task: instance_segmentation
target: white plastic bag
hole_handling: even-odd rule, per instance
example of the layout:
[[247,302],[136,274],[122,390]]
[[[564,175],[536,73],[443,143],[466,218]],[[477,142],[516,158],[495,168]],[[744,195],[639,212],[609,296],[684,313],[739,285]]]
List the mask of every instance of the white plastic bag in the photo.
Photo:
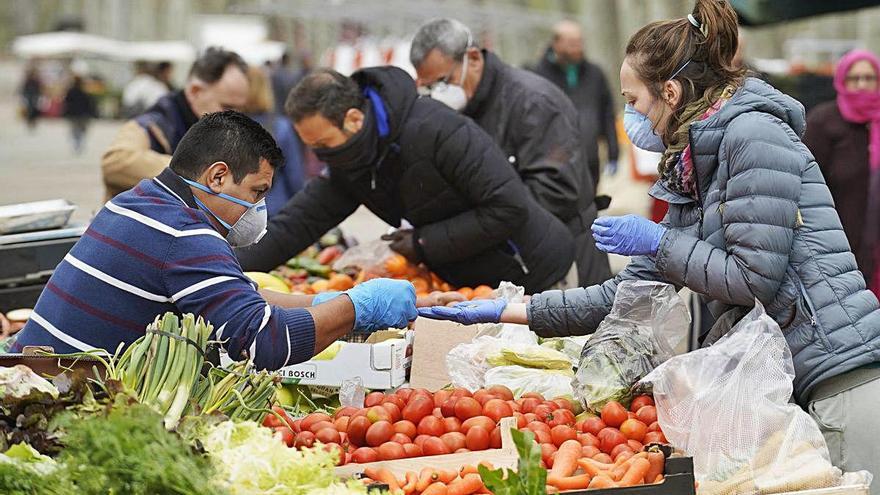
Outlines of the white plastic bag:
[[835,486],[839,483],[840,471],[832,466],[824,439],[813,419],[799,407],[791,402],[794,372],[790,351],[778,324],[765,313],[763,306],[756,300],[756,307],[727,334],[710,347],[672,358],[659,366],[641,382],[652,385],[660,426],[671,444],[692,456],[701,495],[767,494]]
[[536,392],[547,398],[553,398],[564,397],[571,398],[573,393],[571,382],[573,374],[570,370],[551,370],[530,368],[521,366],[500,366],[488,370],[485,374],[485,386],[503,385],[509,388],[513,393],[515,398],[519,398],[523,393]]
[[658,365],[674,355],[674,350],[687,334],[690,316],[685,303],[672,286],[665,283],[650,281],[623,281],[617,288],[613,307],[583,348],[579,362],[574,384],[576,397],[581,401],[585,409],[598,413],[607,402],[614,400],[628,407],[633,395],[632,387]]

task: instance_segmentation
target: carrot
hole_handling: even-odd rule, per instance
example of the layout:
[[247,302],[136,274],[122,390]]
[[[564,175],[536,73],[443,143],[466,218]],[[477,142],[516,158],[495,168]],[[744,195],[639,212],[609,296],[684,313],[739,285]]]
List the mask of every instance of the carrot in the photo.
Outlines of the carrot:
[[467,474],[471,474],[478,473],[478,468],[474,465],[463,465],[459,471],[459,476],[463,477]]
[[642,458],[638,458],[633,461],[625,475],[621,478],[620,483],[621,486],[632,486],[644,483],[645,476],[650,468],[650,462],[646,459]]
[[614,466],[599,463],[591,459],[585,458],[577,461],[577,463],[584,471],[586,473],[594,477],[604,474],[608,475],[610,478],[610,472]]
[[580,489],[586,489],[590,484],[592,477],[588,474],[584,474],[580,475],[560,478],[554,478],[548,477],[547,483],[557,488],[562,491]]
[[662,452],[656,451],[658,452],[647,452],[647,458],[651,465],[651,467],[645,477],[647,482],[653,482],[657,476],[663,474],[665,466],[665,456]]
[[407,472],[405,476],[406,483],[401,487],[405,495],[412,495],[415,491],[416,485],[418,481],[418,475],[413,472]]
[[545,485],[545,490],[548,495],[554,494],[558,494],[560,490],[550,485]]
[[588,487],[590,489],[614,488],[619,486],[609,477],[604,475],[600,475],[593,478],[590,483]]
[[419,479],[416,485],[416,490],[420,492],[424,491],[435,481],[437,481],[433,479],[434,474],[435,474],[433,469],[429,467],[424,467],[421,471],[419,475]]
[[433,478],[435,481],[439,481],[446,484],[450,483],[458,477],[458,472],[453,470],[436,470],[435,472],[436,476]]
[[606,464],[613,464],[613,461],[609,455],[604,453],[599,453],[592,457],[592,459]]
[[665,479],[664,475],[660,474],[654,479],[653,483],[656,484],[663,483],[664,479]]
[[421,495],[448,495],[448,490],[446,484],[439,482],[435,482],[427,487],[424,491],[421,492]]
[[471,495],[482,489],[484,485],[480,476],[476,474],[467,474],[464,478],[456,480],[448,484],[447,491],[447,495]]
[[400,490],[400,485],[397,479],[391,471],[386,468],[381,468],[367,467],[364,471],[365,474],[372,479],[378,482],[387,484],[392,492]]
[[551,471],[549,472],[548,477],[564,478],[573,475],[577,468],[577,462],[581,454],[581,445],[579,441],[575,440],[566,440],[560,447],[556,454]]
[[627,459],[618,462],[616,466],[612,471],[612,479],[619,481],[627,472],[634,461],[639,458],[647,459],[647,455],[645,452],[641,452],[641,453],[634,455]]

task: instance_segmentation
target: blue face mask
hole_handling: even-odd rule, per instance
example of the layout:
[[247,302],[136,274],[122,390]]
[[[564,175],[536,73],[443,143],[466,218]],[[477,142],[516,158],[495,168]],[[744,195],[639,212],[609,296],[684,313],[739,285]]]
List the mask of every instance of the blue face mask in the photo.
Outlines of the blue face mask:
[[189,185],[207,193],[248,208],[235,223],[231,225],[212,212],[203,202],[194,197],[195,201],[199,207],[211,215],[228,231],[226,238],[232,247],[244,247],[259,242],[266,233],[267,221],[267,212],[265,198],[256,203],[251,203],[229,195],[215,192],[208,187],[197,182],[182,178]]
[[654,132],[654,126],[647,116],[634,109],[630,104],[625,105],[623,122],[626,133],[633,145],[643,150],[655,152],[664,152],[666,149],[661,137]]

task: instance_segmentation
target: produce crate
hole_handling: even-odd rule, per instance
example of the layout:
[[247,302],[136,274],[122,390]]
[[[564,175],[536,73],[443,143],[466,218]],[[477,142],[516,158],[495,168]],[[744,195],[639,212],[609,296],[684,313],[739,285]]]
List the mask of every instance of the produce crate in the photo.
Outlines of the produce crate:
[[562,492],[571,495],[692,495],[696,495],[693,461],[692,457],[667,456],[664,473],[664,481],[658,484],[642,485],[630,487],[603,489],[581,490]]
[[491,462],[496,468],[500,467],[515,468],[518,460],[518,455],[509,430],[516,427],[515,418],[504,418],[499,425],[504,428],[502,432],[502,448],[456,454],[438,455],[361,464],[348,464],[335,468],[335,474],[342,478],[348,478],[361,474],[366,467],[386,468],[396,475],[402,477],[408,471],[420,472],[425,466],[458,471],[464,465],[476,465],[481,461]]

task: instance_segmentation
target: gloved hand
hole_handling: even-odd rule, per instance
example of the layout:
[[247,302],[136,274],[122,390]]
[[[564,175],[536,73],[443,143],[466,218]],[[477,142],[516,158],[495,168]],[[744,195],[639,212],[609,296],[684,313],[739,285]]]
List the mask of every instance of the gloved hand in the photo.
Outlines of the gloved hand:
[[466,325],[470,325],[480,323],[498,323],[504,310],[508,303],[503,299],[485,299],[456,303],[451,306],[436,306],[428,308],[422,308],[418,309],[419,315],[430,319],[445,320],[452,321]]
[[373,279],[358,285],[346,292],[352,301],[355,311],[355,321],[354,330],[368,332],[389,328],[405,328],[409,322],[417,318],[415,288],[410,282],[406,281],[387,279]]
[[312,306],[316,306],[323,303],[333,299],[342,294],[342,292],[336,291],[328,291],[330,292],[325,292],[317,294],[313,297]]
[[605,173],[609,176],[613,176],[617,173],[618,167],[618,161],[616,160],[609,160],[606,164],[604,169]]
[[422,257],[416,245],[417,240],[414,236],[413,230],[409,229],[396,230],[392,233],[381,236],[381,240],[386,241],[391,241],[389,248],[402,255],[414,264],[418,264],[422,262]]
[[601,217],[595,220],[591,228],[598,249],[605,252],[623,255],[652,255],[656,254],[663,236],[668,229],[640,216],[630,214],[617,217]]

